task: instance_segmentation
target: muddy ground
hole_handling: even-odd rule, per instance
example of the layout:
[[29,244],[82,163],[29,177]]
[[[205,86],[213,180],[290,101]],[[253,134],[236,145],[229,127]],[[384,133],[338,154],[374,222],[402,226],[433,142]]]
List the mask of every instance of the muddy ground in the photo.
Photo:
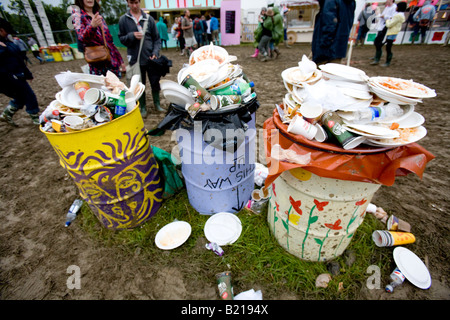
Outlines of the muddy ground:
[[[59,164],[58,158],[45,136],[33,124],[23,109],[14,117],[20,127],[14,128],[0,122],[0,300],[129,299],[193,299],[216,300],[215,284],[196,286],[186,283],[180,270],[175,266],[148,265],[137,255],[124,256],[123,250],[107,246],[94,240],[74,223],[70,228],[63,228],[63,216],[77,195],[76,185]],[[428,164],[422,180],[414,175],[398,177],[393,187],[381,187],[372,202],[388,210],[411,224],[417,239],[413,251],[424,260],[430,271],[434,283],[429,290],[421,290],[410,285],[402,288],[389,295],[380,290],[362,290],[358,300],[399,299],[416,300],[431,299],[446,300],[450,299],[449,278],[449,217],[450,205],[448,199],[450,184],[448,164],[450,132],[449,73],[450,67],[449,48],[438,45],[394,46],[394,57],[391,67],[369,66],[369,59],[374,53],[374,46],[356,47],[353,51],[351,65],[362,69],[370,76],[386,75],[414,80],[435,89],[439,96],[416,106],[416,110],[425,116],[428,135],[418,142],[437,157]],[[309,55],[310,47],[306,45],[296,45],[291,48],[280,47],[281,55],[278,59],[264,63],[250,57],[254,49],[249,46],[227,48],[230,54],[235,55],[250,79],[254,81],[261,106],[257,113],[257,127],[262,128],[263,122],[271,116],[276,103],[281,103],[286,92],[280,75],[283,70],[296,65],[303,53]],[[84,61],[53,62],[40,65],[31,57],[33,64],[30,68],[35,78],[31,84],[38,98],[41,111],[52,101],[60,89],[53,75],[63,71],[80,72]],[[71,265],[81,266],[83,285],[81,290],[68,289],[66,282],[68,277],[67,268]],[[165,79],[176,80],[177,72],[187,60],[174,49],[162,52],[173,61],[173,67]],[[152,145],[168,150],[175,145],[169,131],[162,137],[152,137]],[[165,115],[152,110],[145,123],[149,130],[160,122]],[[265,296],[266,299],[297,299],[292,293],[277,297]],[[0,94],[1,110],[10,99]],[[148,105],[152,106],[150,90],[147,90]],[[163,97],[162,104],[167,106],[167,102]]]

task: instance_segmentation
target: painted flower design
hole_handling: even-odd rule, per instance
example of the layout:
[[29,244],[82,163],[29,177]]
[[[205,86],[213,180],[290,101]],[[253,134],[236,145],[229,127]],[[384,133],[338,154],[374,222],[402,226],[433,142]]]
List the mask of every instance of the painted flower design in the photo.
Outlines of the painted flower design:
[[325,226],[332,230],[338,230],[342,229],[342,226],[340,226],[341,222],[341,219],[339,219],[333,224],[331,224],[325,223]]
[[275,185],[276,184],[272,183],[272,190],[274,195],[277,196],[275,190]]
[[325,206],[330,202],[324,201],[326,202],[319,202],[318,200],[314,199],[314,202],[316,206],[319,211],[323,211]]
[[295,211],[300,215],[302,215],[302,210],[300,209],[301,205],[301,200],[295,201],[292,197],[291,195],[289,198],[289,200],[290,202]]

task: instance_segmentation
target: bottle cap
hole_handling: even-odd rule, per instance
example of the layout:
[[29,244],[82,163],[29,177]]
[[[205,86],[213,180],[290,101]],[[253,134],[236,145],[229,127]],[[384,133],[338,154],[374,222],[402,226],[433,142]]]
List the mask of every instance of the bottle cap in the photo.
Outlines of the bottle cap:
[[254,87],[254,83],[252,80],[250,83],[249,81],[249,86],[252,87]]

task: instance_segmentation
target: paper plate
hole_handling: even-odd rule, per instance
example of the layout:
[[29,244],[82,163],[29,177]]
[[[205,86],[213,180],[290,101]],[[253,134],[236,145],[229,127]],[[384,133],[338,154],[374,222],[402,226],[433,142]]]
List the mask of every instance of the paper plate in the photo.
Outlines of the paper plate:
[[135,99],[136,101],[139,100],[143,93],[144,93],[145,89],[145,85],[141,83],[137,83],[139,84],[137,85],[139,89],[137,91],[135,95]]
[[431,98],[436,96],[436,92],[432,89],[411,80],[407,80],[399,78],[387,77],[373,77],[368,79],[373,83],[392,93],[412,98]]
[[367,91],[358,90],[346,87],[338,87],[338,91],[339,90],[344,94],[351,97],[364,100],[367,100],[372,98],[372,94],[367,90]]
[[165,90],[167,89],[175,91],[179,91],[185,95],[190,96],[191,96],[191,94],[189,90],[185,87],[181,85],[174,81],[168,80],[160,80],[160,84],[161,90]]
[[318,66],[321,70],[326,72],[326,73],[334,75],[348,80],[359,82],[363,82],[365,78],[363,78],[366,74],[365,72],[359,69],[352,67],[340,64],[334,63],[328,63],[326,64]]
[[167,90],[162,90],[162,92],[165,97],[169,102],[183,107],[187,104],[193,105],[195,102],[193,98],[184,94],[180,91],[170,90],[172,89],[165,89]]
[[184,221],[176,221],[166,225],[158,231],[155,237],[155,243],[158,248],[165,250],[170,250],[180,246],[188,239],[191,233],[191,225]]
[[53,100],[50,104],[50,106],[56,108],[54,109],[58,110],[60,114],[67,116],[83,116],[84,114],[78,109],[74,109],[66,106],[62,104],[58,101],[57,100]]
[[76,91],[72,86],[68,86],[64,88],[63,89],[63,90],[59,92],[55,95],[56,100],[62,104],[70,108],[76,109],[80,109],[84,104],[83,101]]
[[290,84],[301,86],[301,83],[306,83],[308,84],[313,83],[321,79],[322,77],[322,73],[320,70],[316,70],[313,75],[313,76],[307,79],[303,79],[303,74],[300,68],[298,67],[290,67],[292,68],[285,69],[281,74],[283,80]]
[[[348,123],[348,125],[346,122],[345,128],[350,132],[363,136],[376,139],[389,139],[399,137],[399,133],[396,131],[381,127],[366,125],[356,125]],[[353,127],[356,126],[357,128]]]
[[206,237],[210,242],[214,242],[221,246],[231,244],[235,242],[239,237],[242,231],[242,227],[240,219],[234,214],[225,212],[221,212],[212,215],[206,222],[204,228],[204,232]]
[[420,126],[425,122],[425,118],[420,114],[416,112],[414,112],[410,114],[410,115],[403,119],[399,121],[394,121],[399,124],[399,128],[412,128]]
[[420,258],[410,250],[403,247],[396,247],[393,252],[394,261],[399,269],[405,277],[410,282],[414,285],[422,289],[426,289],[430,288],[432,281],[429,271],[426,266]]
[[214,59],[206,59],[208,60],[203,60],[192,65],[186,68],[183,72],[181,78],[181,82],[189,73],[201,86],[206,87],[211,79],[215,76],[219,69],[219,62]]
[[[373,145],[384,147],[396,147],[406,145],[410,143],[413,143],[418,141],[426,136],[427,132],[426,128],[422,126],[421,126],[417,128],[415,133],[410,135],[411,136],[407,139],[396,138],[394,139],[367,139],[367,141],[371,143]],[[408,130],[408,128],[404,129],[402,130]]]
[[369,81],[368,83],[370,91],[374,92],[376,95],[385,100],[391,102],[399,104],[415,104],[420,103],[423,101],[420,99],[407,97],[402,95],[391,92]]

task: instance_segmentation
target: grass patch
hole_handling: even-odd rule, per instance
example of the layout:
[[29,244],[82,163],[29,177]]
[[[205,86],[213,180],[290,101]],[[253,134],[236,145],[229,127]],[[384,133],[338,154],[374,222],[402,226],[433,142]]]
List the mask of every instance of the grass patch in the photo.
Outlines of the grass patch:
[[[131,254],[138,250],[142,259],[148,259],[149,264],[176,265],[186,277],[185,281],[189,281],[215,287],[215,274],[227,270],[232,270],[232,280],[235,294],[252,288],[262,290],[264,299],[270,299],[288,293],[288,297],[294,297],[300,299],[342,299],[346,300],[357,299],[362,288],[371,274],[366,272],[369,265],[377,265],[381,270],[381,274],[391,274],[391,251],[379,248],[374,245],[371,236],[373,231],[385,227],[369,213],[363,223],[358,229],[347,249],[354,252],[356,260],[350,267],[346,265],[344,255],[335,259],[340,265],[340,274],[334,277],[327,288],[315,288],[315,279],[319,274],[328,272],[326,263],[312,262],[301,260],[284,250],[270,232],[267,221],[266,209],[259,215],[243,210],[237,214],[241,221],[243,228],[241,236],[234,244],[222,247],[225,252],[221,258],[205,247],[206,241],[203,228],[209,216],[198,214],[189,203],[186,191],[184,188],[181,192],[164,201],[158,213],[141,226],[135,229],[115,231],[102,227],[87,205],[83,205],[80,216],[77,221],[83,230],[106,245],[118,247]],[[192,227],[191,237],[181,246],[171,251],[163,251],[156,247],[154,240],[156,233],[165,225],[176,220],[187,221]],[[337,290],[342,281],[343,289]]]

